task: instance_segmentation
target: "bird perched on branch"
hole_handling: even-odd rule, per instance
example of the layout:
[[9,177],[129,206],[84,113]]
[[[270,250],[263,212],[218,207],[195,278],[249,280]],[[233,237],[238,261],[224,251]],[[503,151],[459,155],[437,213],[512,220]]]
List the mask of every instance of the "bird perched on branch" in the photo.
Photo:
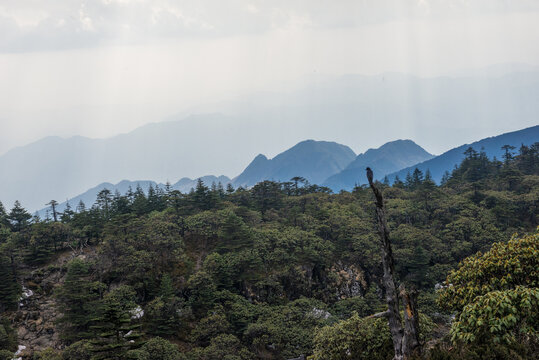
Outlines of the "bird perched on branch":
[[373,182],[373,171],[369,168],[371,167],[367,167],[366,169],[367,173],[367,177],[369,184],[372,184]]

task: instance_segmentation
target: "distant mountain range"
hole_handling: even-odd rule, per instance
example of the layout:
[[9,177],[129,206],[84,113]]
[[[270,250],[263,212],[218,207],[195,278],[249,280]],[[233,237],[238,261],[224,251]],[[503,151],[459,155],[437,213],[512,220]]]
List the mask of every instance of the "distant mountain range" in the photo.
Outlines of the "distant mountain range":
[[501,159],[504,152],[501,147],[505,145],[510,145],[516,147],[515,152],[517,152],[521,145],[530,145],[539,141],[539,125],[532,127],[508,133],[493,137],[486,138],[475,142],[457,147],[431,159],[399,170],[388,175],[389,179],[392,183],[397,175],[403,181],[407,174],[412,172],[417,168],[425,172],[429,170],[432,176],[433,180],[439,183],[445,171],[451,172],[455,166],[461,163],[464,157],[464,151],[470,147],[477,151],[484,151],[491,160],[495,157]]
[[[471,144],[465,144],[437,156],[432,155],[411,140],[398,140],[387,143],[376,149],[370,149],[357,157],[349,147],[334,142],[307,140],[300,143],[270,159],[261,154],[255,157],[242,173],[233,179],[223,176],[205,176],[200,178],[207,186],[220,183],[224,186],[230,183],[235,187],[250,187],[263,180],[288,181],[295,176],[303,177],[313,184],[319,184],[329,187],[335,192],[352,189],[356,185],[366,184],[365,170],[367,166],[372,168],[376,179],[382,180],[386,175],[392,183],[397,175],[402,180],[417,167],[424,172],[429,170],[434,180],[439,182],[445,171],[450,171],[462,161],[466,149],[470,146],[478,151],[483,151],[491,158],[503,156],[502,145],[515,145],[515,152],[522,144],[529,145],[539,141],[539,125],[533,127],[480,140]],[[70,206],[75,207],[81,200],[89,207],[95,202],[97,193],[105,188],[125,194],[130,186],[133,190],[139,185],[146,193],[150,185],[164,188],[164,184],[146,180],[134,181],[125,180],[115,184],[103,183],[69,200]],[[196,187],[197,179],[183,178],[170,186],[185,193]],[[47,208],[43,208],[37,213],[42,217],[47,216]],[[64,211],[67,201],[58,206],[58,211]]]
[[337,192],[341,190],[352,190],[356,184],[363,184],[367,183],[365,168],[370,167],[374,172],[376,179],[380,180],[386,175],[404,168],[424,161],[435,157],[411,140],[398,140],[387,143],[376,149],[370,149],[364,153],[357,156],[345,169],[338,173],[327,178],[322,184]]
[[320,184],[329,177],[341,171],[354,160],[356,156],[352,149],[347,146],[333,142],[306,140],[281,153],[272,159],[268,159],[262,154],[258,155],[239,176],[233,179],[232,184],[237,187],[238,186],[250,187],[263,180],[288,181],[295,176],[301,176],[311,183]]
[[[193,179],[202,174],[224,174],[231,177],[240,173],[257,154],[264,153],[270,160],[259,157],[255,165],[270,171],[267,175],[277,179],[294,173],[274,168],[276,163],[286,163],[275,155],[304,139],[335,140],[356,150],[378,147],[389,139],[421,139],[421,146],[427,149],[448,149],[460,138],[463,144],[489,135],[503,133],[510,129],[536,124],[539,111],[539,71],[506,73],[499,77],[479,76],[424,78],[403,74],[389,73],[370,76],[350,75],[315,82],[303,88],[280,94],[264,93],[242,98],[237,102],[205,106],[196,112],[215,112],[210,114],[171,118],[171,121],[149,124],[128,133],[104,139],[91,139],[78,136],[69,138],[50,137],[10,150],[0,156],[0,199],[8,209],[18,199],[30,211],[41,208],[52,199],[63,201],[104,182],[115,184],[125,179],[151,179],[159,182],[174,181],[186,176]],[[322,183],[346,168],[346,156],[332,153],[331,158],[318,157],[317,163],[329,166],[317,178],[306,172],[311,182]],[[354,171],[332,179],[327,184],[335,189],[351,187]],[[253,174],[239,177],[234,180],[252,184]],[[413,161],[403,164],[410,167]]]

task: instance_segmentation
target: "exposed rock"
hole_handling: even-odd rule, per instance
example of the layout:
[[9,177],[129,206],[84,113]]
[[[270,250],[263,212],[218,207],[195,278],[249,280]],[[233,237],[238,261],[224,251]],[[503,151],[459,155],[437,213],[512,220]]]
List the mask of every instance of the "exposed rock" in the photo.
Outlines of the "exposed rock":
[[84,256],[86,258],[95,256],[95,250],[87,248],[83,254],[71,252],[59,255],[52,263],[34,270],[22,274],[23,288],[23,293],[21,297],[18,311],[11,313],[9,317],[17,332],[20,345],[14,359],[31,359],[34,352],[43,350],[49,347],[58,350],[64,348],[55,325],[60,315],[57,309],[56,301],[53,295],[55,288],[63,284],[66,273],[66,266],[69,261],[76,257]]
[[311,316],[317,319],[327,319],[331,317],[331,313],[328,312],[328,311],[314,307],[310,313]]
[[335,289],[337,299],[343,299],[363,295],[367,288],[367,284],[362,270],[354,265],[346,265],[339,262],[332,267],[331,271],[333,275],[334,283],[333,285]]
[[142,306],[137,305],[134,309],[130,311],[132,320],[133,319],[139,319],[143,317],[144,315],[144,310],[140,307]]

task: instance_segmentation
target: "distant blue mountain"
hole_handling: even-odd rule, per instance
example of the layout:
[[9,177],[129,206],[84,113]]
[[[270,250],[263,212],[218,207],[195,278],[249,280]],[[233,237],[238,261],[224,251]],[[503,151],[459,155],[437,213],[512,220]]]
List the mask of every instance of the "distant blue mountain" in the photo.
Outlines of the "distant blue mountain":
[[[372,168],[376,179],[381,180],[387,175],[392,183],[397,175],[403,181],[407,174],[417,168],[425,172],[429,170],[434,180],[439,183],[445,171],[450,171],[463,160],[466,148],[471,147],[478,151],[485,151],[490,158],[501,158],[503,154],[502,145],[513,145],[518,149],[522,144],[529,145],[539,141],[539,125],[489,138],[460,146],[435,157],[410,140],[400,140],[389,142],[376,149],[370,149],[356,157],[353,151],[347,146],[331,142],[309,140],[301,142],[271,159],[259,154],[241,174],[232,180],[225,176],[205,176],[200,179],[208,186],[219,182],[224,186],[230,183],[236,187],[241,186],[251,187],[262,180],[288,181],[295,176],[303,177],[313,184],[320,184],[330,187],[333,191],[350,190],[357,184],[366,184],[365,170],[367,166]],[[105,188],[114,192],[118,190],[122,195],[130,188],[134,189],[139,185],[146,193],[150,185],[162,187],[166,185],[147,180],[133,181],[124,180],[116,184],[104,183],[68,200],[73,209],[82,200],[88,207],[94,204],[97,194]],[[197,179],[182,178],[171,187],[185,193],[196,187]],[[43,208],[37,212],[42,218],[46,218],[48,208]],[[67,201],[58,205],[58,211],[64,211]]]
[[261,181],[267,180],[282,181],[289,181],[292,177],[299,176],[305,178],[311,183],[316,184],[320,184],[328,177],[342,170],[355,159],[355,153],[347,146],[333,142],[321,141],[307,140],[299,143],[271,159],[261,154],[254,159],[241,174],[232,180],[234,186],[239,186],[250,187]]
[[385,144],[377,149],[369,149],[364,153],[357,156],[355,160],[351,163],[342,171],[330,177],[324,181],[323,185],[328,187],[337,192],[341,190],[351,191],[356,184],[363,184],[367,183],[365,168],[370,167],[374,172],[376,179],[381,179],[388,174],[417,163],[433,158],[433,156],[411,140],[396,140]]
[[515,153],[522,144],[529,145],[539,141],[539,124],[525,129],[483,139],[470,144],[466,144],[450,150],[429,160],[414,165],[395,172],[387,176],[392,183],[397,175],[403,181],[407,174],[413,172],[416,167],[425,173],[428,169],[430,171],[434,181],[439,183],[445,171],[451,172],[455,167],[460,164],[464,157],[464,152],[467,148],[471,147],[477,151],[484,151],[491,160],[495,157],[500,159],[505,152],[500,148],[505,145],[511,145],[516,147]]

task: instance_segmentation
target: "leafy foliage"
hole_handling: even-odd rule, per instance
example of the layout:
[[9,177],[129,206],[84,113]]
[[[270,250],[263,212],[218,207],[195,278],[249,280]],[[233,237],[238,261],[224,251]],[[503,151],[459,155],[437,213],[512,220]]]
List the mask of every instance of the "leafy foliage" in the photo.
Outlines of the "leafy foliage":
[[453,341],[462,341],[466,343],[480,342],[484,343],[491,341],[495,343],[505,342],[510,344],[523,339],[527,341],[529,337],[536,337],[531,341],[537,341],[539,326],[539,289],[517,286],[515,289],[489,292],[485,295],[477,297],[474,302],[464,307],[457,321],[453,324],[451,333]]
[[536,289],[539,285],[539,228],[538,231],[522,238],[513,238],[507,242],[493,244],[492,248],[484,254],[479,253],[464,260],[457,270],[452,271],[448,276],[446,282],[449,285],[440,292],[440,303],[452,310],[461,311],[467,305],[474,302],[477,297],[486,295],[493,291],[501,291],[513,289],[519,286],[523,286]]
[[465,343],[503,343],[507,344],[522,343],[535,344],[539,342],[539,291],[538,282],[539,228],[535,233],[519,238],[514,237],[506,243],[494,244],[490,251],[484,254],[478,254],[464,260],[457,270],[451,272],[447,280],[448,286],[441,291],[439,300],[442,305],[457,311],[457,320],[453,323],[451,331],[453,341]]
[[[200,181],[190,193],[152,187],[146,193],[139,187],[124,194],[101,191],[94,205],[81,204],[47,219],[31,218],[19,203],[9,213],[0,205],[0,302],[9,316],[18,304],[21,290],[20,283],[34,269],[51,263],[68,251],[85,255],[72,261],[66,268],[64,282],[55,292],[62,318],[58,324],[66,347],[62,352],[39,355],[86,359],[170,358],[189,359],[284,359],[313,354],[319,359],[386,358],[392,350],[385,320],[363,318],[384,309],[381,287],[380,248],[372,195],[364,186],[338,194],[294,176],[289,182],[264,181],[249,189],[207,185]],[[419,310],[437,320],[443,330],[452,312],[457,315],[452,331],[456,350],[442,349],[435,356],[452,356],[459,351],[462,359],[501,358],[521,353],[518,347],[534,348],[533,335],[537,328],[537,233],[503,242],[513,234],[533,231],[539,224],[539,145],[521,147],[516,155],[509,147],[503,161],[488,159],[483,153],[468,149],[461,165],[445,176],[442,185],[436,186],[428,172],[414,171],[404,181],[396,180],[394,184],[378,184],[384,193],[398,279],[419,290]],[[443,288],[437,305],[434,290],[446,279],[451,286]]]

